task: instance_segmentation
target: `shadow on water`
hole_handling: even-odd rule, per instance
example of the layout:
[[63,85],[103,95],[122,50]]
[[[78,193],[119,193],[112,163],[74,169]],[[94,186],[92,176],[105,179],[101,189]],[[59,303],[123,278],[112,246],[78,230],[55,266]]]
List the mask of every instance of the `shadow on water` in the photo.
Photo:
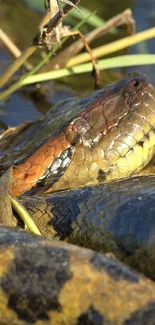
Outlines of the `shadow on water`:
[[[79,75],[61,79],[61,80],[44,84],[41,88],[41,92],[36,92],[36,86],[29,87],[21,90],[15,94],[13,94],[9,100],[0,107],[0,114],[2,122],[9,126],[14,126],[29,120],[33,120],[47,112],[52,105],[58,101],[75,95],[82,96],[94,91],[94,85],[93,78],[89,74],[84,74],[81,76]],[[34,0],[2,0],[0,4],[0,15],[1,27],[13,40],[21,50],[27,47],[30,43],[40,20],[41,13],[35,8],[37,3],[42,1]],[[123,1],[119,0],[104,0],[98,0],[94,1],[82,0],[81,5],[93,11],[96,10],[99,16],[106,20],[119,13],[127,8],[131,8],[137,23],[137,32],[153,26],[155,21],[155,4],[154,0],[127,0]],[[109,71],[105,71],[101,73],[103,85],[124,77],[122,76],[130,71],[135,71],[147,74],[151,81],[155,84],[155,66],[144,66],[142,67],[135,67],[131,69],[116,69]],[[11,54],[4,48],[2,43],[0,41],[0,73],[2,73],[13,60]],[[154,44],[152,39],[150,41],[142,43],[131,48],[129,53],[154,53]],[[114,40],[120,37],[119,32],[118,35],[107,35],[95,43],[92,44],[92,46],[106,43]],[[125,35],[124,29],[121,27],[121,36]],[[27,5],[32,1],[32,7]],[[1,112],[4,112],[3,116]]]

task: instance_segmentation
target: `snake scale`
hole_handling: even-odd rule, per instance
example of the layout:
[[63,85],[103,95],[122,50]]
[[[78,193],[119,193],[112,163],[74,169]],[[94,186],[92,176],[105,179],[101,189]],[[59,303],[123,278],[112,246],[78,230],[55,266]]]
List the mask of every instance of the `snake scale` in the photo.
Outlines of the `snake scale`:
[[[2,175],[13,164],[13,182],[10,189],[19,199],[28,210],[44,237],[33,235],[21,229],[7,227],[7,223],[0,227],[0,279],[0,324],[26,325],[30,324],[61,325],[114,325],[155,324],[155,285],[151,280],[118,261],[116,257],[155,280],[155,258],[154,254],[155,232],[155,201],[154,196],[155,180],[154,176],[132,176],[144,168],[143,174],[154,173],[155,131],[155,111],[154,88],[145,76],[134,74],[119,82],[103,89],[86,98],[80,99],[69,99],[59,103],[42,119],[22,125],[14,129],[9,129],[0,136],[0,171]],[[19,226],[18,217],[13,216],[13,224]]]

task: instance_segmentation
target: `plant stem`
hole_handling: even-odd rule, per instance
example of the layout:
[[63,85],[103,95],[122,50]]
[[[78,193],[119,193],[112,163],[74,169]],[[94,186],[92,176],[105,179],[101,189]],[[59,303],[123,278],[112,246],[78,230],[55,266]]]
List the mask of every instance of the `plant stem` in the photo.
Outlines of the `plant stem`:
[[35,234],[40,235],[41,235],[40,231],[39,230],[32,219],[30,215],[23,205],[20,203],[19,202],[16,198],[10,195],[10,197],[11,203],[13,208],[17,213],[26,226],[27,226],[28,230]]
[[[148,29],[144,31],[131,36],[126,37],[120,40],[118,40],[109,44],[101,46],[93,50],[92,51],[94,57],[97,58],[110,54],[136,44],[149,39],[155,37],[155,26],[154,28]],[[88,53],[84,53],[79,55],[69,60],[67,64],[66,63],[66,67],[71,67],[75,65],[78,65],[82,63],[87,62],[90,60],[90,57]]]
[[[60,78],[73,75],[73,74],[77,74],[84,73],[92,71],[92,63],[87,63],[85,64],[79,65],[71,68],[67,68],[58,70],[56,70],[27,77],[28,78],[21,79],[15,84],[1,94],[0,95],[0,100],[4,100],[9,96],[15,91],[21,87],[30,84],[36,83],[43,82]],[[143,65],[150,64],[155,64],[155,55],[147,54],[137,54],[135,55],[127,55],[110,58],[98,61],[98,68],[99,70],[103,70],[113,68]]]

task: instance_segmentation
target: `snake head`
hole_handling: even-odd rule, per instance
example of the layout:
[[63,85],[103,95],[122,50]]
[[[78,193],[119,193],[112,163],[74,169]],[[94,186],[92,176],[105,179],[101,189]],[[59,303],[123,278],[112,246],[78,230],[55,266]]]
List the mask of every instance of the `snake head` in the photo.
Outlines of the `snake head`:
[[135,73],[127,76],[127,78],[122,80],[107,87],[97,92],[94,98],[90,104],[85,107],[85,108],[76,119],[71,122],[73,131],[74,129],[74,134],[78,135],[77,139],[85,146],[91,147],[97,143],[101,138],[101,137],[106,135],[111,128],[118,125],[120,120],[132,110],[138,106],[144,103],[149,103],[153,98],[152,96],[154,89],[147,78],[143,75]]

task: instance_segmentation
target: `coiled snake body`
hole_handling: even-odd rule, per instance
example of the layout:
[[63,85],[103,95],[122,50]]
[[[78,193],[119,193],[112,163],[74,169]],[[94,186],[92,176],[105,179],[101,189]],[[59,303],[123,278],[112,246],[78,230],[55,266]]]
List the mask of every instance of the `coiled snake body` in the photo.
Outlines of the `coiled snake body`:
[[[0,144],[1,164],[1,173],[14,164],[12,191],[17,197],[25,193],[32,196],[22,196],[20,200],[29,211],[42,234],[50,238],[35,236],[17,228],[0,227],[1,254],[0,269],[1,282],[0,293],[0,324],[60,324],[64,325],[137,324],[154,324],[155,314],[155,286],[153,282],[122,264],[114,256],[149,276],[155,280],[155,259],[154,255],[155,229],[155,209],[154,176],[144,176],[128,177],[138,173],[143,167],[148,168],[142,173],[153,173],[154,166],[146,167],[154,156],[155,148],[155,110],[154,89],[146,77],[135,74],[122,81],[97,92],[88,98],[71,100],[58,104],[44,119],[18,127],[14,130],[8,130],[2,135]],[[103,253],[111,252],[115,254],[108,256],[94,252],[96,250]],[[72,244],[55,241],[50,239],[65,240]],[[70,244],[84,246],[93,250],[77,247]],[[13,221],[18,225],[18,219]],[[118,180],[127,176],[127,179]]]

